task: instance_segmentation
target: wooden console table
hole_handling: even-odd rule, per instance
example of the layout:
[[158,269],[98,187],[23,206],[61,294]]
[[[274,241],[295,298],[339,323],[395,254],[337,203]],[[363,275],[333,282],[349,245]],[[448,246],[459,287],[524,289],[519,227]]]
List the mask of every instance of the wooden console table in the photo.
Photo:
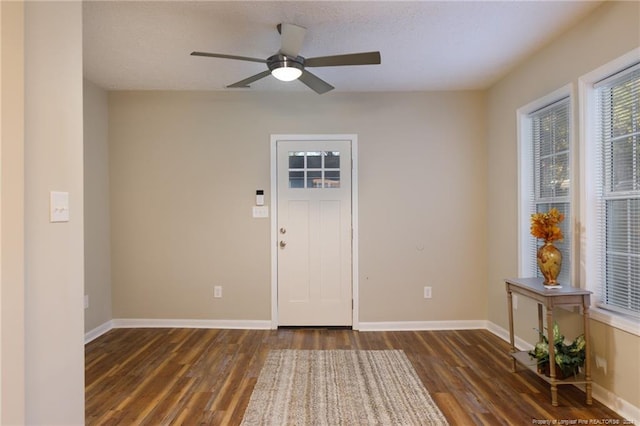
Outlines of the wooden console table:
[[[558,406],[557,393],[558,385],[571,384],[585,384],[586,398],[586,405],[592,405],[592,392],[589,321],[590,291],[574,288],[568,285],[564,285],[560,288],[548,289],[544,287],[542,278],[514,278],[505,280],[506,285],[509,320],[509,330],[512,360],[512,370],[516,371],[517,363],[524,365],[550,384],[551,390],[552,406]],[[543,306],[545,306],[548,341],[554,343],[553,330],[553,312],[555,307],[562,306],[580,306],[582,311],[586,354],[585,358],[584,373],[580,373],[577,377],[560,380],[556,380],[556,370],[555,362],[550,362],[550,378],[537,372],[536,360],[532,360],[526,351],[518,351],[515,346],[514,339],[513,306],[513,293],[522,295],[538,302],[538,329],[542,334],[543,326]],[[554,360],[554,345],[549,343],[549,359]]]

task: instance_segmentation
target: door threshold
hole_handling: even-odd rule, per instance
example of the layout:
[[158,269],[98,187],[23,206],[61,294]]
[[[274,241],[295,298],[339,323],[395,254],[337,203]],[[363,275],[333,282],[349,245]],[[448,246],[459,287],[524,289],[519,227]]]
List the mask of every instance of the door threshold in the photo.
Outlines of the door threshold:
[[300,326],[294,326],[288,325],[286,326],[278,326],[278,330],[353,330],[353,326],[328,326],[316,325],[308,326],[310,325]]

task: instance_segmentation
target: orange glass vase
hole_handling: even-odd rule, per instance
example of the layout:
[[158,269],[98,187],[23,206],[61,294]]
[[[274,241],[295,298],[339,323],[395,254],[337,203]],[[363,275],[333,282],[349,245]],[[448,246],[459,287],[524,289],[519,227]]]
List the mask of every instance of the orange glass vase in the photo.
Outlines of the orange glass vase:
[[561,270],[562,262],[562,254],[558,248],[551,242],[546,242],[537,250],[537,264],[544,278],[544,285],[559,285],[557,278]]

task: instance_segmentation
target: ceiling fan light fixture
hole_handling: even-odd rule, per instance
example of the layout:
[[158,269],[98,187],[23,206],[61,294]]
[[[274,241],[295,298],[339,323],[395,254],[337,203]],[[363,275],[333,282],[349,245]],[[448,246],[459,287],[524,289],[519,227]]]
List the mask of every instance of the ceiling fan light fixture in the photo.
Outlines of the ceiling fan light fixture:
[[286,82],[296,80],[302,75],[303,65],[303,59],[299,57],[293,59],[282,54],[278,54],[268,58],[267,63],[269,69],[274,77],[279,80]]
[[277,79],[281,81],[287,82],[292,81],[297,79],[301,76],[302,72],[299,68],[284,66],[282,67],[273,69],[271,72],[273,76]]

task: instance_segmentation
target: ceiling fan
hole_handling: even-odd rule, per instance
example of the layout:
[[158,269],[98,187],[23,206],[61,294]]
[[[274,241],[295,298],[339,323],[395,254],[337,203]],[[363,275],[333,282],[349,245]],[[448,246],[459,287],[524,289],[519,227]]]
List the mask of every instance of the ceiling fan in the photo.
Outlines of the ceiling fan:
[[335,88],[310,72],[305,68],[316,67],[362,65],[381,64],[381,57],[378,51],[308,58],[299,55],[305,35],[306,29],[296,25],[283,23],[277,25],[277,29],[281,36],[281,47],[279,52],[265,59],[223,54],[193,51],[190,55],[265,63],[268,69],[262,72],[227,86],[227,88],[248,88],[250,84],[271,74],[276,78],[282,81],[292,81],[297,79],[320,95]]

